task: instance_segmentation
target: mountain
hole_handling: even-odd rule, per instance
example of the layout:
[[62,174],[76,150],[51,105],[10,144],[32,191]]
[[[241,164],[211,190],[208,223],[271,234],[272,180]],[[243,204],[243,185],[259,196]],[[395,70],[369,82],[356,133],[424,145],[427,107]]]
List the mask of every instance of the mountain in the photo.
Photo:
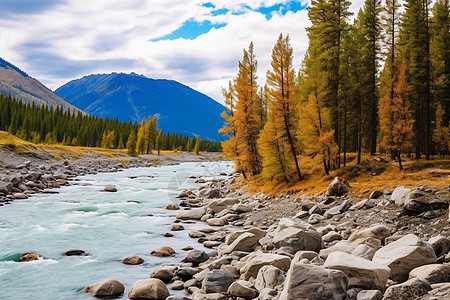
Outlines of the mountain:
[[57,89],[55,92],[70,103],[88,113],[100,117],[117,118],[121,121],[131,121],[140,123],[143,117],[158,116],[158,127],[165,132],[187,134],[191,136],[200,135],[202,139],[207,139],[219,141],[223,140],[223,136],[217,132],[223,125],[223,120],[219,115],[225,110],[224,106],[215,101],[211,98],[191,88],[173,80],[157,79],[152,79],[136,74],[113,73],[107,74],[88,75],[80,79],[71,81]]
[[38,104],[46,104],[50,106],[59,106],[65,109],[69,108],[72,110],[79,110],[71,105],[37,80],[33,78],[12,64],[0,58],[0,93],[14,97],[28,103],[35,101]]

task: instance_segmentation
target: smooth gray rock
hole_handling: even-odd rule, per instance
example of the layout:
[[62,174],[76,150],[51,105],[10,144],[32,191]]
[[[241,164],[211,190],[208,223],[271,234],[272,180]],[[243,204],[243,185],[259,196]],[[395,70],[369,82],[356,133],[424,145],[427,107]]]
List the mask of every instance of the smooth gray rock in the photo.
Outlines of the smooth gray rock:
[[123,294],[125,290],[125,289],[124,285],[120,282],[114,279],[111,279],[111,278],[94,284],[90,286],[88,286],[81,291],[83,293],[90,293],[94,296],[118,296]]
[[146,279],[136,281],[132,286],[129,291],[128,296],[131,299],[148,299],[163,300],[170,296],[170,294],[165,284],[161,280],[154,278]]
[[357,295],[357,296],[356,300],[382,300],[383,298],[383,294],[378,290],[361,290]]
[[234,279],[232,275],[229,273],[225,272],[221,270],[214,270],[208,274],[203,281],[202,285],[202,289],[207,293],[223,293],[228,291],[229,286],[233,283]]
[[179,213],[176,217],[178,219],[189,219],[200,220],[206,213],[206,209],[202,207],[198,208],[194,208],[189,210],[184,210]]
[[302,250],[319,251],[321,248],[322,241],[320,233],[316,231],[314,227],[307,223],[297,219],[282,218],[279,222],[277,227],[274,232],[270,234],[272,238],[273,243],[278,249],[285,246],[290,247],[296,252]]
[[229,294],[234,297],[241,297],[245,299],[253,299],[257,297],[258,297],[259,293],[253,286],[250,282],[242,280],[238,280],[238,281],[233,282],[228,289],[228,294]]
[[189,263],[193,263],[194,266],[196,266],[201,263],[208,260],[209,258],[208,254],[206,252],[199,250],[191,250],[187,252],[182,260],[182,262]]

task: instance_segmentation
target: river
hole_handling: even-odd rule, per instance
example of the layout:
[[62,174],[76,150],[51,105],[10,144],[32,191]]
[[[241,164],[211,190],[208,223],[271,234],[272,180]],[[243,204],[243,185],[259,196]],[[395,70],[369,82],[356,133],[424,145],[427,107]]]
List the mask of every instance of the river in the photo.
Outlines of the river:
[[[86,286],[108,278],[115,278],[124,284],[126,289],[123,299],[127,299],[126,294],[133,283],[138,280],[148,278],[153,268],[162,264],[178,264],[185,252],[181,248],[190,245],[197,249],[204,249],[202,245],[189,238],[187,234],[189,230],[207,227],[204,223],[183,224],[186,230],[173,232],[174,237],[168,238],[161,235],[169,231],[177,212],[163,209],[167,204],[178,201],[175,197],[183,189],[196,189],[201,185],[189,176],[202,176],[206,179],[221,178],[220,172],[232,172],[232,164],[228,162],[196,162],[170,166],[128,169],[118,173],[107,173],[77,177],[70,181],[71,185],[55,189],[60,194],[42,194],[34,195],[26,200],[17,200],[12,204],[0,208],[0,299],[93,299],[89,294],[80,294],[79,291]],[[155,257],[149,254],[152,249],[162,245],[171,246],[177,252],[174,256],[165,258]],[[139,255],[145,260],[144,264],[135,266],[122,264],[119,260],[130,255]],[[41,254],[46,259],[25,263],[17,262],[21,255],[30,252]],[[64,252],[71,248],[83,249],[89,256],[63,256]],[[102,191],[106,185],[116,185],[118,192],[112,193]]]

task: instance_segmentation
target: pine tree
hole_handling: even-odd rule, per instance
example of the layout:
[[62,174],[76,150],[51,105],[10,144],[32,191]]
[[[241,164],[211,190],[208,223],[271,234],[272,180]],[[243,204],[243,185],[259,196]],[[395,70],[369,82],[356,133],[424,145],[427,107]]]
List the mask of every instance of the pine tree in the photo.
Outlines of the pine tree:
[[233,116],[234,120],[235,132],[237,147],[239,155],[239,160],[241,164],[241,170],[248,178],[260,173],[261,162],[257,147],[257,140],[261,126],[260,122],[260,118],[257,113],[258,103],[258,95],[257,74],[257,63],[254,51],[253,43],[250,43],[248,50],[243,50],[243,58],[239,65],[239,69],[234,88],[237,98],[236,109]]
[[404,59],[394,77],[394,98],[390,98],[390,94],[386,94],[380,101],[379,111],[380,119],[380,129],[383,134],[383,138],[381,142],[381,146],[386,149],[393,151],[398,159],[399,165],[399,169],[403,170],[401,159],[401,153],[411,147],[413,121],[409,110],[410,106],[408,93],[409,89],[406,79],[406,61]]
[[199,155],[200,147],[200,136],[198,136],[198,137],[195,144],[194,149],[194,153],[197,155]]
[[136,147],[136,134],[134,130],[132,130],[128,138],[126,146],[128,155],[133,156],[137,156]]
[[[299,144],[295,135],[297,122],[297,117],[296,108],[298,105],[298,99],[295,92],[295,75],[293,67],[293,50],[290,44],[288,34],[285,38],[281,33],[272,51],[272,63],[271,61],[272,70],[267,72],[267,92],[269,96],[269,107],[273,114],[273,121],[277,130],[280,130],[279,140],[280,146],[284,149],[290,149],[282,155],[287,155],[286,159],[294,164],[298,181],[303,179],[298,162]],[[273,155],[270,153],[265,153],[261,155]]]

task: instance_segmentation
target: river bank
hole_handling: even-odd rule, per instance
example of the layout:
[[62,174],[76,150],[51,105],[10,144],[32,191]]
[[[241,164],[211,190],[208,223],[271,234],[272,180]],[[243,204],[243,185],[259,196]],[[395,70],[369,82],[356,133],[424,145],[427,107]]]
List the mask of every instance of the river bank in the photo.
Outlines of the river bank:
[[[153,270],[151,277],[162,281],[149,280],[141,282],[132,288],[129,297],[146,297],[140,287],[151,286],[160,292],[147,297],[154,299],[208,299],[258,299],[262,300],[325,299],[450,299],[450,226],[448,213],[449,197],[449,186],[431,187],[424,186],[398,187],[392,190],[372,191],[366,199],[359,200],[347,195],[347,188],[338,182],[331,185],[327,195],[308,197],[293,193],[285,193],[272,197],[261,193],[250,195],[235,177],[227,180],[215,180],[208,182],[197,191],[185,191],[180,194],[180,206],[186,208],[177,215],[177,221],[172,226],[187,220],[206,222],[205,228],[187,233],[191,238],[195,239],[205,247],[215,249],[214,255],[198,250],[190,250],[184,257],[179,265],[163,266]],[[165,290],[163,281],[173,290],[186,290],[191,296],[168,296],[171,291]]]
[[60,151],[45,151],[36,147],[28,148],[24,151],[16,150],[4,145],[0,145],[0,206],[8,204],[15,200],[26,199],[31,195],[37,193],[57,193],[57,190],[50,190],[68,184],[68,179],[89,174],[95,174],[105,172],[117,172],[129,168],[179,164],[183,162],[190,162],[213,161],[224,160],[223,156],[219,154],[203,153],[196,155],[190,152],[184,152],[161,155],[155,155],[151,154],[134,157],[123,155],[116,155],[110,157],[97,153],[89,151],[84,151],[75,156],[73,155],[65,155]]

